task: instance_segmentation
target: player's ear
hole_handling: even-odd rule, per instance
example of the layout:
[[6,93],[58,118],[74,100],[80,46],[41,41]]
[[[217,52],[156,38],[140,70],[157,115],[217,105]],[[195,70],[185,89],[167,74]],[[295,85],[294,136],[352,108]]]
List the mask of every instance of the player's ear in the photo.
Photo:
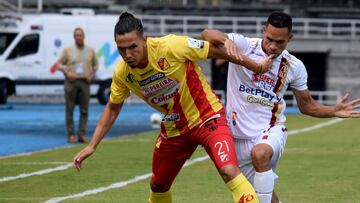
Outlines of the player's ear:
[[289,37],[288,41],[289,41],[293,38],[293,34],[291,33],[290,32]]
[[262,32],[265,33],[266,29],[266,25],[263,25],[262,28]]
[[144,44],[143,42],[145,48],[147,45],[147,40],[148,36],[144,36],[143,38],[144,42]]

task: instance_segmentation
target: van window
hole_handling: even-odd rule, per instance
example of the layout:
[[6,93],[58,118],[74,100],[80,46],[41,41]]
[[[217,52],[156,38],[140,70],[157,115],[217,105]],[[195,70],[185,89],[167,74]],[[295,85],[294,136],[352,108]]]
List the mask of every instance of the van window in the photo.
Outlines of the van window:
[[2,55],[7,48],[16,36],[18,34],[14,33],[0,33],[0,55]]
[[7,59],[13,59],[17,57],[20,57],[28,55],[37,53],[38,52],[39,44],[39,34],[28,34],[30,35],[25,35],[19,42],[13,50]]

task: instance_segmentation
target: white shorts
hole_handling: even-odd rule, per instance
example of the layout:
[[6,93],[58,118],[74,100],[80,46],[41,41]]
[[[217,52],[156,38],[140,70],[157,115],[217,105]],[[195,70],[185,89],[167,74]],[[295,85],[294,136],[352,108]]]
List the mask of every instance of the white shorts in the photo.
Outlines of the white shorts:
[[264,131],[259,137],[252,139],[240,139],[234,138],[234,142],[236,150],[237,157],[238,163],[239,161],[239,166],[242,172],[249,181],[253,184],[254,175],[256,171],[252,164],[251,151],[255,145],[262,143],[268,144],[272,147],[273,151],[273,155],[271,161],[271,166],[275,176],[275,183],[278,177],[275,172],[280,158],[284,151],[287,137],[286,127],[283,125],[278,125]]

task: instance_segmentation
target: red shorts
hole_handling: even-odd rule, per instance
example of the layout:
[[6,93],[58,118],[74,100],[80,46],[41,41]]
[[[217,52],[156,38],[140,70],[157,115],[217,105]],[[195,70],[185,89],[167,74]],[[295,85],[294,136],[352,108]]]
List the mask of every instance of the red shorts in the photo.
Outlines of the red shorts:
[[167,139],[159,135],[155,147],[153,155],[152,172],[152,182],[156,185],[162,186],[167,185],[167,186],[171,185],[177,175],[187,159],[191,156],[196,149],[198,145],[203,146],[214,163],[218,170],[227,165],[238,165],[233,139],[229,130],[224,112],[223,110],[200,125],[195,127],[185,134],[175,137]]

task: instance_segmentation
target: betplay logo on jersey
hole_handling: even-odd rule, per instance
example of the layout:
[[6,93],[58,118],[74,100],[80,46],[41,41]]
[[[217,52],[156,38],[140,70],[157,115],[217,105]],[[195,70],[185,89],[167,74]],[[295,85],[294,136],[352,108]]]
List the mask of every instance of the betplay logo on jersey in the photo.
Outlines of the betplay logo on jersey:
[[203,40],[199,40],[191,38],[187,38],[188,42],[188,46],[191,48],[200,48],[200,49],[204,47],[204,42]]

